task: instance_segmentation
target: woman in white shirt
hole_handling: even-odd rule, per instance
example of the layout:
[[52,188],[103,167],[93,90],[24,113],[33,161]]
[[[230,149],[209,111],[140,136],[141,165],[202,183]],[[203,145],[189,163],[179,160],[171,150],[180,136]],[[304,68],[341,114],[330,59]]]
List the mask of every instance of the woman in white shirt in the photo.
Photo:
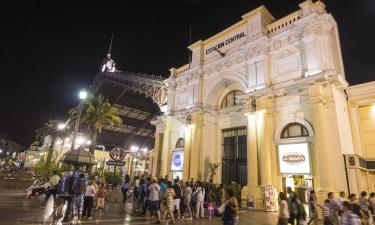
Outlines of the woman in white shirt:
[[288,225],[289,216],[288,205],[285,194],[282,192],[280,192],[279,197],[280,205],[279,214],[279,218],[278,225]]

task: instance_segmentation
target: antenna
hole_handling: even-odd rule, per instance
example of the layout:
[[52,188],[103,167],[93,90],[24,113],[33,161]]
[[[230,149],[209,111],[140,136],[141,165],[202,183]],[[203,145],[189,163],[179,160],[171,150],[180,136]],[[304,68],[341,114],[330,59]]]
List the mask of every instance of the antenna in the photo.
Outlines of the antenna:
[[[193,26],[189,25],[189,41],[188,45],[190,46],[191,45],[192,37],[192,27]],[[188,63],[189,61],[189,67],[190,69],[190,65],[192,60],[192,55],[190,50],[188,50],[189,57],[188,61],[189,59]]]
[[113,33],[112,33],[110,41],[109,50],[108,48],[108,53],[111,53],[111,50],[113,38]]

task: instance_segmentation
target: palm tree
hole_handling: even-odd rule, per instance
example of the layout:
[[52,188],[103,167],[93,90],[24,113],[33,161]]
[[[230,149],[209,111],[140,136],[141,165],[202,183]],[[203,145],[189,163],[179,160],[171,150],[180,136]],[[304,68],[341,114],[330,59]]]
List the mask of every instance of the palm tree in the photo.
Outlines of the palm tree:
[[46,165],[47,167],[50,163],[53,156],[53,152],[56,140],[65,136],[65,131],[61,129],[58,129],[58,124],[59,126],[60,122],[56,120],[49,120],[48,122],[44,123],[42,127],[36,130],[36,139],[41,141],[42,143],[45,136],[51,136],[51,143],[49,147],[46,161]]
[[[98,133],[100,134],[104,126],[113,126],[117,124],[122,124],[122,119],[118,113],[118,109],[114,107],[110,104],[109,100],[100,94],[95,96],[91,94],[86,101],[84,107],[82,111],[81,119],[81,123],[88,125],[88,130],[90,135],[91,143],[89,147],[89,150],[94,156],[96,143]],[[77,113],[77,108],[74,108],[69,111],[70,118],[71,116],[71,121],[75,120]]]

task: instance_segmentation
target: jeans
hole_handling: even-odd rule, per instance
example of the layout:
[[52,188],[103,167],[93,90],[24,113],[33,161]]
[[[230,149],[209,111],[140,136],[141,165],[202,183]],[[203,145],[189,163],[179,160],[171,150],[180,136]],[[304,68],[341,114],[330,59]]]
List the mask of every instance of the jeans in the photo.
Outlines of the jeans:
[[123,203],[125,203],[126,202],[128,189],[122,189],[123,197]]
[[46,204],[47,203],[49,198],[50,198],[51,195],[53,195],[54,202],[55,204],[56,198],[57,190],[48,190],[47,194],[46,192],[46,198],[45,196],[44,203],[42,204]]
[[85,217],[87,213],[87,217],[87,218],[91,217],[91,213],[94,201],[94,197],[92,196],[85,196],[84,201],[84,206],[83,210],[82,217]]
[[83,209],[83,204],[84,196],[82,195],[78,195],[73,197],[73,215],[78,215],[79,217],[82,213]]

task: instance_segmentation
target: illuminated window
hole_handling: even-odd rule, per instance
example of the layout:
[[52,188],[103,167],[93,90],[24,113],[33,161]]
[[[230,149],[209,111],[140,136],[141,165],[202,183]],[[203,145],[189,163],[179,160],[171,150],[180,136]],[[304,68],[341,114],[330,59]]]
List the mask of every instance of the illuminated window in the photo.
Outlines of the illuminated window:
[[282,130],[281,135],[281,139],[291,138],[304,137],[308,137],[309,135],[308,131],[306,127],[299,123],[290,123]]
[[184,148],[185,144],[185,142],[184,138],[179,138],[176,144],[175,148]]
[[231,107],[236,105],[236,97],[237,97],[242,94],[242,92],[237,90],[236,91],[232,91],[226,95],[222,102],[221,107],[222,108],[226,108]]

